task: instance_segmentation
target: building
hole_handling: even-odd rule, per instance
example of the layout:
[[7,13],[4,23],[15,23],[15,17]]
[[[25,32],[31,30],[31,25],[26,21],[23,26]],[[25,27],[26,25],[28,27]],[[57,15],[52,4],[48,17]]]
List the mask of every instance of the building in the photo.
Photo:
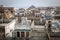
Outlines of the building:
[[8,37],[13,37],[12,34],[12,33],[14,30],[15,24],[17,23],[17,19],[13,19],[12,21],[5,25],[5,36]]
[[53,15],[54,19],[59,21],[60,19],[60,10],[55,10],[55,13]]
[[[46,21],[47,23],[46,27],[47,31],[48,37],[49,40],[60,40],[60,25],[59,21],[55,20],[49,20],[49,21]],[[52,23],[50,23],[48,22],[50,21]]]
[[45,25],[41,24],[36,25],[34,22],[34,20],[31,26],[31,40],[48,40],[45,28]]
[[4,10],[7,9],[13,13],[14,13],[14,8],[12,7],[5,7],[1,6],[0,9],[0,13],[4,13]]
[[29,40],[30,36],[31,26],[31,21],[29,19],[28,21],[26,17],[22,17],[21,20],[21,22],[19,22],[15,25],[13,33],[13,37],[15,37],[23,39],[28,39]]
[[10,12],[7,8],[5,11],[4,9],[4,14],[6,19],[14,18],[14,14],[12,12],[11,14],[11,10]]
[[24,16],[25,14],[25,9],[24,8],[20,8],[16,10],[18,16],[19,15],[20,16]]
[[[12,7],[6,7],[0,6],[0,19],[5,17],[5,13],[6,14],[8,13],[14,15],[14,8]],[[7,11],[6,12],[6,10],[7,10]],[[11,15],[10,14],[10,16],[11,16]]]
[[14,27],[15,23],[16,24],[17,19],[8,19],[10,20],[6,19],[2,19],[4,20],[0,19],[0,39],[3,40],[7,39],[8,37],[12,37],[12,33],[14,30],[15,25]]

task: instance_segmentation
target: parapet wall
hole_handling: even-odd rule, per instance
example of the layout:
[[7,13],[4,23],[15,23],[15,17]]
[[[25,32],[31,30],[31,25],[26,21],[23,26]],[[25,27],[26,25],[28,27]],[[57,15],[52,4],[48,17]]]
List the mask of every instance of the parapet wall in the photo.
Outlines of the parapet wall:
[[12,37],[12,33],[14,30],[15,25],[17,20],[15,19],[13,20],[5,26],[5,36],[8,37]]

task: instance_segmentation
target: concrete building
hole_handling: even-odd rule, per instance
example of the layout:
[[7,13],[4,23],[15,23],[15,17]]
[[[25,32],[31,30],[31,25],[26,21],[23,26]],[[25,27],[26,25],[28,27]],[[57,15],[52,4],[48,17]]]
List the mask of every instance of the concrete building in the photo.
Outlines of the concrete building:
[[4,17],[7,19],[14,18],[14,14],[10,11],[7,9],[5,10],[4,11]]
[[[60,25],[59,21],[55,20],[49,20],[47,21],[46,22],[46,27],[49,40],[60,40]],[[52,23],[49,24],[48,22],[50,21]]]
[[39,31],[35,31],[35,29],[32,33],[31,40],[48,40],[47,36],[45,32],[40,32],[40,29]]
[[12,37],[12,33],[14,30],[14,29],[17,19],[11,19],[7,20],[9,19],[5,19],[1,20],[0,18],[0,40],[4,40],[10,37]]
[[48,40],[45,28],[45,25],[39,24],[41,25],[37,24],[39,25],[35,25],[34,20],[31,26],[31,40]]
[[60,19],[60,10],[56,10],[54,14],[53,15],[54,19],[59,21]]
[[24,16],[25,14],[25,9],[24,8],[20,8],[16,10],[18,16],[19,15],[20,16]]
[[21,38],[24,39],[28,39],[29,40],[30,36],[31,26],[31,21],[29,19],[28,21],[26,17],[22,17],[21,20],[21,22],[19,22],[15,25],[13,33],[13,37]]
[[0,13],[4,13],[4,10],[7,9],[11,12],[14,13],[14,8],[12,7],[8,7],[0,6]]
[[[59,16],[59,13],[60,11],[59,10],[53,8],[53,7],[42,7],[42,8],[40,7],[40,8],[37,8],[35,6],[31,6],[30,8],[27,9],[26,10],[22,8],[18,10],[17,14],[18,14],[17,19],[14,19],[15,17],[11,17],[13,16],[11,11],[8,10],[4,10],[4,12],[1,12],[1,13],[5,13],[0,15],[0,16],[2,15],[3,17],[0,18],[1,20],[0,20],[0,26],[1,26],[0,28],[2,28],[0,30],[3,30],[1,31],[3,36],[3,32],[5,37],[9,37],[10,38],[10,37],[14,39],[16,38],[16,40],[20,39],[19,40],[21,39],[21,40],[48,40],[49,39],[49,40],[51,39],[51,40],[55,40],[55,37],[57,35],[57,38],[58,38],[57,40],[60,38],[60,34],[59,34],[60,33],[60,24],[58,19],[59,19],[59,17],[57,17],[58,19],[56,19],[56,16]],[[55,21],[54,19],[56,19]],[[11,13],[9,14],[9,13]],[[50,22],[50,21],[52,21]],[[3,16],[4,15],[4,16]],[[57,35],[58,34],[58,35]]]
[[12,33],[14,30],[15,25],[17,21],[17,19],[13,19],[11,22],[5,25],[5,36],[8,37],[12,37]]

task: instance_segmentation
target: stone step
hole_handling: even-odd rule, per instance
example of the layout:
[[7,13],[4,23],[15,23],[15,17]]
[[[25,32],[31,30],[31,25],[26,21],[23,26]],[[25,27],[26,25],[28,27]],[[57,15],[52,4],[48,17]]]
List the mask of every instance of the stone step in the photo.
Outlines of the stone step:
[[48,40],[48,38],[47,37],[43,38],[45,37],[32,37],[31,40]]
[[46,31],[42,31],[40,30],[38,31],[32,31],[31,38],[31,40],[48,40]]
[[48,34],[42,33],[34,33],[30,35],[34,36],[46,36]]

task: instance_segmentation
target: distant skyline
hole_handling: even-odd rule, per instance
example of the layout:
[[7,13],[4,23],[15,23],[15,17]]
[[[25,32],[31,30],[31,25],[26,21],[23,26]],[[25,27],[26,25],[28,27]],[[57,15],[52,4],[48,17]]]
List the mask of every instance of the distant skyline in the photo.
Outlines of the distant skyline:
[[31,6],[32,5],[36,6],[37,7],[42,7],[55,6],[60,6],[60,0],[0,0],[0,5],[11,7],[20,8],[27,8]]

